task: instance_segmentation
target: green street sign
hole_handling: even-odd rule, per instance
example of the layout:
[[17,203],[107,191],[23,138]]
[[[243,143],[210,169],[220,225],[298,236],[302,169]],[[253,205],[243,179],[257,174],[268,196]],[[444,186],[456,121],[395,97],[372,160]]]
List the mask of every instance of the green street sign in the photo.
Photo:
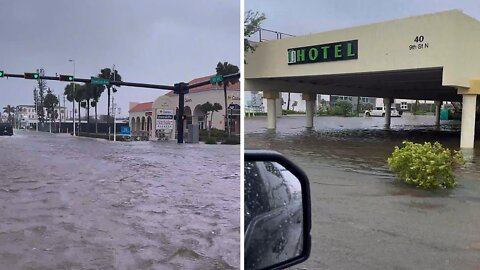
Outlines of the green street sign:
[[4,77],[4,71],[0,71],[0,77]]
[[221,75],[216,75],[218,76],[214,76],[210,77],[210,83],[213,84],[217,84],[223,81],[223,76]]
[[91,84],[96,85],[109,85],[110,83],[110,81],[106,79],[94,77],[91,77]]

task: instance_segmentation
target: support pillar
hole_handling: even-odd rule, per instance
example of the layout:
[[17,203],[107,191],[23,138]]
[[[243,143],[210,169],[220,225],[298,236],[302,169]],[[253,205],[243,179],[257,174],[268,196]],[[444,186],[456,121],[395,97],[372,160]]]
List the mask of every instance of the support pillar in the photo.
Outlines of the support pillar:
[[463,94],[462,118],[461,123],[461,133],[460,148],[469,149],[473,149],[474,147],[475,126],[476,106],[476,102],[477,94]]
[[477,96],[480,95],[480,80],[469,80],[470,88],[459,87],[457,91],[459,95],[463,96],[462,110],[461,131],[460,148],[465,149],[474,149],[475,126],[476,108],[476,104]]
[[309,128],[313,128],[314,125],[313,124],[314,120],[315,108],[316,94],[310,93],[303,93],[302,95],[302,99],[306,101],[306,127]]
[[442,101],[435,101],[435,124],[436,126],[440,126],[440,111],[442,103]]
[[390,128],[391,122],[391,108],[392,102],[393,100],[389,98],[384,98],[383,100],[385,108],[385,128]]
[[276,99],[276,115],[277,117],[281,117],[283,114],[282,108],[283,104],[283,100],[281,94],[279,94],[279,98]]
[[263,97],[267,99],[267,129],[275,129],[276,127],[276,105],[277,101],[275,101],[279,98],[279,94],[278,92],[270,91],[264,91],[263,96]]

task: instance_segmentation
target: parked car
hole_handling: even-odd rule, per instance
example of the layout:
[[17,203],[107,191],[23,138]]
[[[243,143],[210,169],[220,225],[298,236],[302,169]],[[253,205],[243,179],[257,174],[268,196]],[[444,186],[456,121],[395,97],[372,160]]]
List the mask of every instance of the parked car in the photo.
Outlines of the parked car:
[[244,224],[245,232],[244,239],[245,269],[282,269],[299,263],[306,260],[310,254],[311,240],[310,234],[311,226],[310,195],[308,179],[304,173],[295,165],[277,152],[269,151],[245,150],[244,183]]
[[[384,117],[386,113],[385,107],[375,107],[374,109],[365,111],[365,116],[379,116]],[[402,113],[402,112],[397,110],[395,107],[391,107],[391,117],[401,117]]]
[[6,135],[11,136],[13,135],[13,128],[11,124],[9,123],[0,123],[0,136]]

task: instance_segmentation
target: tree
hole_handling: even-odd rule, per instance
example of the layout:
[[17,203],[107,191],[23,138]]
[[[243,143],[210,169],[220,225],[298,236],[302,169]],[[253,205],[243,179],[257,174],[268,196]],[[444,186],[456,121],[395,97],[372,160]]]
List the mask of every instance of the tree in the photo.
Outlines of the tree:
[[[97,104],[94,98],[95,96],[95,92],[98,87],[97,85],[93,85],[89,83],[87,83],[81,86],[82,99],[81,106],[82,107],[87,110],[86,111],[87,121],[87,132],[90,132],[90,108],[93,103],[96,105]],[[96,131],[98,130],[96,127]]]
[[[107,79],[111,81],[122,81],[122,77],[121,76],[116,69],[112,72],[113,71],[109,68],[105,68],[101,70],[99,75],[97,76],[100,78]],[[107,123],[111,122],[110,121],[110,98],[112,86],[111,85],[107,85],[106,87],[108,91],[108,102],[107,114],[108,118],[107,119]],[[115,88],[113,88],[113,92],[117,92]]]
[[49,88],[48,87],[47,93],[44,100],[44,107],[46,108],[47,114],[48,119],[49,117],[50,123],[50,133],[51,131],[52,120],[55,121],[55,120],[58,116],[58,114],[55,110],[55,108],[58,104],[59,102],[57,96],[53,94],[52,90]]
[[[38,79],[37,81],[38,85],[38,92],[37,105],[36,103],[38,121],[42,123],[43,123],[45,119],[44,110],[44,105],[45,91],[47,91],[47,85],[46,81],[42,79]],[[39,68],[41,69],[37,69],[37,74],[38,72],[40,76],[44,76],[45,72],[43,68]]]
[[105,87],[104,87],[101,85],[90,85],[93,87],[92,94],[92,99],[91,106],[95,108],[95,133],[98,133],[98,116],[97,111],[98,103],[102,93],[104,92]]
[[13,106],[9,105],[6,105],[8,106],[3,107],[3,112],[8,114],[8,122],[13,125],[13,115],[11,115],[15,113],[15,109]]
[[[231,74],[237,73],[239,72],[239,68],[238,67],[227,62],[222,63],[218,62],[216,69],[216,75],[220,75],[225,76]],[[219,82],[218,85],[223,85],[224,95],[225,115],[224,114],[225,123],[228,123],[228,132],[230,129],[230,124],[227,117],[228,117],[227,106],[227,87],[238,82],[238,78],[234,78],[230,79],[224,79],[223,82]]]
[[78,127],[79,131],[78,131],[80,135],[81,125],[81,111],[82,103],[85,99],[86,91],[84,83],[83,85],[80,85],[80,87],[75,89],[75,101],[77,102],[78,106],[78,113],[79,125]]
[[257,32],[261,25],[261,24],[266,18],[264,13],[255,12],[251,10],[249,10],[245,13],[244,26],[244,52],[251,52],[255,50],[255,47],[251,44],[247,38]]
[[340,115],[347,116],[350,112],[351,114],[353,106],[351,102],[340,100],[341,101],[337,101],[335,105],[335,112],[339,114]]
[[211,123],[213,120],[213,112],[217,112],[223,109],[221,105],[218,103],[211,104],[211,103],[207,101],[207,102],[201,105],[200,108],[203,113],[204,113],[205,117],[205,119],[208,119],[208,113],[211,112],[210,117],[211,118],[208,127],[209,131],[211,128]]
[[[69,102],[72,102],[77,99],[75,97],[77,91],[76,90],[79,89],[80,89],[81,85],[76,83],[71,83],[67,85],[64,90],[64,94]],[[72,111],[73,115],[75,113],[75,109],[74,106]],[[73,106],[73,102],[72,105]],[[74,90],[75,89],[75,92]]]
[[51,89],[49,88],[45,97],[44,104],[45,109],[46,107],[47,115],[50,120],[55,119],[58,117],[58,113],[55,112],[55,108],[59,103],[59,101],[56,95],[54,94],[53,93]]

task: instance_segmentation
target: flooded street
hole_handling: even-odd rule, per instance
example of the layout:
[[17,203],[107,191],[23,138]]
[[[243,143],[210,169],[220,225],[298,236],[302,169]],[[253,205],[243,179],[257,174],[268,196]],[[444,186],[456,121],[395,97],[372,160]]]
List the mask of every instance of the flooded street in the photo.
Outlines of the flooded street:
[[110,142],[102,140],[17,130],[13,137],[0,137],[0,264],[2,269],[239,269],[240,193],[239,187],[240,175],[239,146],[223,145],[198,145],[150,142]]
[[386,160],[393,151],[393,147],[408,139],[416,142],[438,141],[450,148],[459,149],[459,122],[443,120],[441,129],[434,128],[434,116],[419,116],[405,115],[400,118],[392,118],[391,130],[383,130],[384,118],[344,117],[316,117],[314,130],[305,130],[305,118],[301,116],[287,116],[277,119],[277,132],[270,132],[265,129],[266,117],[247,118],[245,124],[246,135],[245,140],[246,148],[256,148],[276,150],[284,154],[301,167],[309,176],[312,195],[312,252],[308,260],[293,269],[479,269],[480,258],[480,142],[477,137],[475,151],[466,152],[467,165],[456,172],[459,187],[446,191],[423,191],[401,183],[390,173]]

